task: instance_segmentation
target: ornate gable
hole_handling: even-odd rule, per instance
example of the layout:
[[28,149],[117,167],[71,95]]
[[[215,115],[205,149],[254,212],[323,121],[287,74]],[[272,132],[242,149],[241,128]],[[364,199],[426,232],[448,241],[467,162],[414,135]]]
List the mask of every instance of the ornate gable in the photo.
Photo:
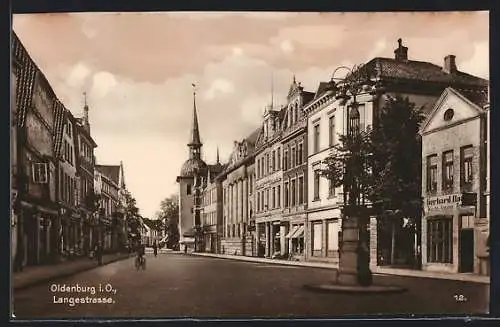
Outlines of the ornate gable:
[[441,96],[435,104],[430,114],[422,125],[421,132],[423,134],[446,126],[458,122],[473,118],[478,116],[484,112],[482,108],[471,101],[463,95],[453,88],[449,87],[443,92]]

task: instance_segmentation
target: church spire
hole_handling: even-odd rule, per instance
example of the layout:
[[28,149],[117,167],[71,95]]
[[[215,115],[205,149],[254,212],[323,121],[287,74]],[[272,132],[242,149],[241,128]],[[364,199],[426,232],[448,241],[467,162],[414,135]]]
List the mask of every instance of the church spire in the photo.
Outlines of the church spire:
[[89,113],[89,108],[87,102],[87,93],[85,92],[83,93],[84,99],[84,107],[83,124],[84,128],[89,132],[90,132]]
[[196,101],[196,86],[193,82],[192,84],[193,90],[193,120],[191,133],[190,144],[189,142],[188,146],[190,149],[190,157],[193,158],[200,158],[200,149],[202,145],[200,138],[198,122],[197,114]]

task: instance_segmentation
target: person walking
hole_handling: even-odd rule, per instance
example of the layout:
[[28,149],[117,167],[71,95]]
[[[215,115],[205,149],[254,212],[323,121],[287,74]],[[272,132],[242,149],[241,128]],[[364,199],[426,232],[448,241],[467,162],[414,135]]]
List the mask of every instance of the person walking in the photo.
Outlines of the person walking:
[[158,251],[158,247],[156,241],[156,239],[153,244],[154,257],[155,256],[156,258]]

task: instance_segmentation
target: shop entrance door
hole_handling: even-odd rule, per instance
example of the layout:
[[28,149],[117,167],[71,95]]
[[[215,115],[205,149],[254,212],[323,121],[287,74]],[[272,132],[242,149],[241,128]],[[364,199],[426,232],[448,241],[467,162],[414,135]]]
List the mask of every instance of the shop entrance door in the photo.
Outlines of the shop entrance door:
[[461,229],[460,234],[460,272],[464,273],[473,272],[474,270],[474,229]]

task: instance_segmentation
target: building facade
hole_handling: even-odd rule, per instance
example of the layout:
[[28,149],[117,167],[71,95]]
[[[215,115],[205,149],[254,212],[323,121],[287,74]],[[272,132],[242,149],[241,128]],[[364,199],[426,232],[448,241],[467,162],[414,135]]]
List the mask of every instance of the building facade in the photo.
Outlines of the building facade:
[[284,108],[276,108],[271,105],[266,108],[264,115],[262,126],[256,142],[255,159],[255,193],[256,201],[255,220],[259,254],[268,257],[282,256],[282,245],[285,246],[285,225],[282,226],[284,191],[282,190],[283,184],[283,167],[282,159],[284,155],[281,140],[281,130]]
[[482,99],[474,93],[462,93],[452,88],[446,88],[422,127],[422,195],[424,199],[424,215],[422,219],[422,253],[424,270],[449,272],[480,273],[481,267],[481,258],[486,256],[486,241],[489,234],[489,226],[485,193],[487,189],[486,177],[487,171],[486,141],[487,133],[487,116],[483,106],[486,99]]
[[17,36],[13,32],[12,37],[12,52],[16,89],[15,95],[16,99],[12,106],[15,143],[15,158],[16,168],[13,172],[14,189],[17,193],[14,205],[13,230],[15,234],[16,250],[14,264],[15,270],[19,270],[26,265],[32,265],[51,262],[57,252],[57,231],[54,225],[59,214],[55,191],[57,161],[54,155],[54,136],[58,133],[55,122],[64,112],[52,89],[43,74],[32,60]]
[[80,213],[82,223],[83,249],[83,253],[88,255],[93,245],[96,232],[95,222],[93,218],[96,210],[95,205],[94,181],[95,161],[94,149],[98,146],[91,136],[89,118],[89,108],[85,100],[84,110],[84,114],[82,118],[77,118],[75,127],[76,133],[76,148],[79,150],[76,156],[77,170],[77,176],[79,177]]
[[217,176],[217,180],[222,184],[222,228],[223,238],[221,244],[221,253],[240,255],[251,256],[256,255],[257,249],[257,245],[255,241],[255,234],[252,226],[254,226],[252,218],[255,211],[254,207],[255,185],[254,153],[255,142],[260,130],[256,130],[246,138],[241,141],[235,141],[233,150],[231,154],[228,162],[223,172]]
[[220,253],[222,234],[222,184],[216,180],[216,176],[222,171],[223,167],[219,162],[218,153],[217,156],[217,163],[209,171],[207,178],[201,183],[203,188],[202,195],[201,227],[203,238],[202,250],[205,252],[216,253]]
[[281,141],[283,152],[283,161],[282,165],[283,175],[283,211],[280,229],[280,252],[288,257],[301,260],[305,259],[306,247],[307,206],[308,202],[307,186],[308,180],[307,160],[308,154],[307,123],[307,116],[303,108],[314,98],[314,93],[304,91],[300,81],[298,84],[295,78],[290,86],[287,98],[287,103],[284,114],[282,124],[282,137]]
[[120,211],[120,197],[119,199],[122,171],[122,165],[95,165],[95,169],[100,176],[101,183],[100,192],[100,200],[99,223],[101,230],[102,243],[104,251],[116,251],[124,247],[124,221],[123,216]]
[[65,109],[62,123],[63,125],[62,134],[56,140],[56,146],[59,146],[58,156],[57,195],[58,202],[61,208],[60,213],[61,251],[62,256],[68,258],[81,255],[83,252],[83,246],[82,242],[83,238],[83,223],[80,211],[80,196],[79,187],[80,183],[77,171],[77,156],[78,152],[77,145],[77,121],[69,110]]

